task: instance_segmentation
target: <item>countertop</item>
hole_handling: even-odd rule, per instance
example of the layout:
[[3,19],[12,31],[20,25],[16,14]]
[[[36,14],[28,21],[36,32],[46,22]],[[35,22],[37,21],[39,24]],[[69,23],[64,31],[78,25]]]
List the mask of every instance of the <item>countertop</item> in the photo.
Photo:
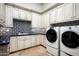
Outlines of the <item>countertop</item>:
[[44,33],[31,33],[27,34],[23,34],[21,35],[22,34],[18,35],[10,35],[10,37],[17,36],[24,36],[35,35],[47,35]]

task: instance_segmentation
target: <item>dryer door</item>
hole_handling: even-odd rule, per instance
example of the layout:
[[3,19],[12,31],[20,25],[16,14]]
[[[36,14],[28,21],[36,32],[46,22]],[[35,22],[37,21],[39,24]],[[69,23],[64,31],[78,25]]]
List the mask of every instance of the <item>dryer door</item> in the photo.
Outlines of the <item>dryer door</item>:
[[49,29],[46,34],[47,39],[50,43],[54,43],[57,39],[57,34],[55,30],[53,29]]
[[78,47],[79,43],[79,35],[76,33],[72,31],[67,31],[63,33],[62,36],[62,43],[66,46],[70,48],[74,48]]

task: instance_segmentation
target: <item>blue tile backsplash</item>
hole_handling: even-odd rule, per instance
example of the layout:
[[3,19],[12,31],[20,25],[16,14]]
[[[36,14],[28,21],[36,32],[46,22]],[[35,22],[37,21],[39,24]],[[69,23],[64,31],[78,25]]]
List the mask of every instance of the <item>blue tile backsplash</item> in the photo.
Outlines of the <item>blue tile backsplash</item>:
[[13,22],[12,34],[16,35],[20,33],[30,33],[31,31],[31,22],[29,21],[23,21],[14,19]]

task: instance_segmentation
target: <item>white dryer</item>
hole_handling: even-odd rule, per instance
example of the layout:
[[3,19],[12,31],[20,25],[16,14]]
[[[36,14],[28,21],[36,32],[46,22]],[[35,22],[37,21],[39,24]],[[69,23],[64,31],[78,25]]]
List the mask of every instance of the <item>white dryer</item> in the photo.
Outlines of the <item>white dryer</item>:
[[58,54],[58,45],[59,33],[59,27],[53,27],[55,28],[51,28],[47,30],[46,37],[47,37],[46,44],[47,49],[50,54],[53,55],[57,56]]
[[65,27],[61,27],[60,30],[60,55],[63,56],[79,56],[79,26],[63,26]]

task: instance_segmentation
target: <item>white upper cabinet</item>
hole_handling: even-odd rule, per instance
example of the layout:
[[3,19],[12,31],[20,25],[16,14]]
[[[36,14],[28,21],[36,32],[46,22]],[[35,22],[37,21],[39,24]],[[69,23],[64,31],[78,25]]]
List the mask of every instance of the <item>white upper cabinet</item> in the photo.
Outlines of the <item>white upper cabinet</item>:
[[36,13],[32,13],[32,28],[41,28],[41,15]]
[[41,24],[42,22],[42,28],[45,28],[50,26],[49,19],[49,12],[47,12],[43,14],[42,17],[41,22],[42,20]]
[[14,8],[13,6],[13,18],[19,19],[20,17],[20,10],[18,8]]
[[5,13],[5,5],[2,3],[0,3],[0,24],[4,25],[5,21],[4,19],[5,15],[4,17]]
[[5,11],[5,26],[8,27],[13,27],[13,15],[12,10],[13,10],[11,6],[6,5],[5,8],[6,8]]
[[65,17],[64,21],[73,21],[74,11],[74,4],[72,3],[67,3],[65,4],[64,5],[64,17]]
[[3,26],[8,27],[13,27],[13,19],[12,16],[13,18],[12,14],[13,16],[12,9],[13,11],[12,7],[4,4],[0,4],[0,22]]
[[57,7],[57,12],[55,13],[57,13],[56,17],[56,21],[55,22],[57,23],[64,22],[64,6],[62,5]]
[[25,11],[27,10],[20,9],[13,7],[13,18],[22,20],[31,21],[31,12],[29,11]]
[[50,11],[50,21],[49,19],[50,23],[51,24],[52,24],[56,23],[57,17],[57,8],[56,8]]
[[29,20],[27,18],[26,11],[25,10],[21,10],[20,8],[20,19],[25,20]]
[[23,37],[19,36],[21,37],[17,37],[17,39],[16,39],[18,43],[17,42],[18,46],[18,49],[16,50],[24,49],[25,45],[24,47],[24,41]]
[[0,19],[4,19],[5,7],[6,6],[2,3],[0,3]]
[[74,20],[79,20],[79,3],[75,3],[74,6]]
[[26,16],[26,20],[31,21],[32,21],[32,12],[28,11],[25,11]]
[[[57,7],[51,11],[50,12],[50,24],[59,23],[64,22],[73,21],[75,19],[73,19],[75,11],[74,13],[75,8],[74,10],[74,4],[72,3],[66,3],[64,4],[63,4]],[[77,14],[76,13],[76,15],[77,15]]]
[[31,12],[23,10],[20,10],[20,18],[24,20],[31,21]]

